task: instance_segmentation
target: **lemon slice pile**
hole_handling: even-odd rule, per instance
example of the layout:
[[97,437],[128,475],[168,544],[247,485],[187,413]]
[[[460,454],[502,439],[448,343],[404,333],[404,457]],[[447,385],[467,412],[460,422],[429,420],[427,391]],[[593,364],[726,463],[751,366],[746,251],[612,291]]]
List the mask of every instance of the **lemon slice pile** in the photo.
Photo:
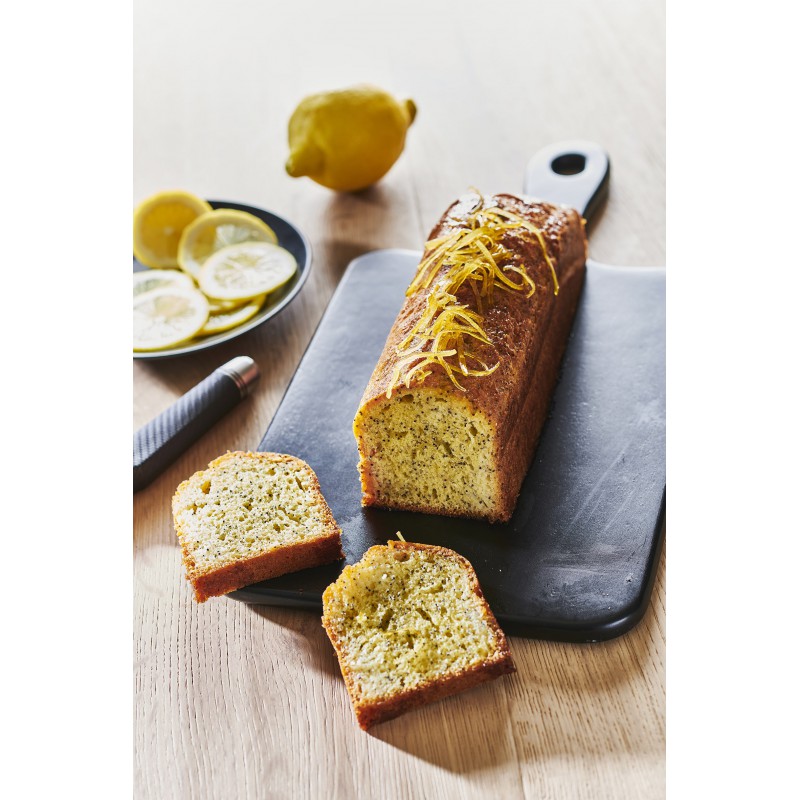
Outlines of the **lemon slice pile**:
[[277,244],[277,236],[260,218],[243,211],[223,208],[212,210],[208,203],[185,192],[162,192],[141,203],[134,212],[134,256],[152,269],[133,273],[133,304],[134,352],[148,352],[166,349],[230,330],[250,320],[268,303],[271,294],[286,284],[297,273],[298,265],[293,255]]

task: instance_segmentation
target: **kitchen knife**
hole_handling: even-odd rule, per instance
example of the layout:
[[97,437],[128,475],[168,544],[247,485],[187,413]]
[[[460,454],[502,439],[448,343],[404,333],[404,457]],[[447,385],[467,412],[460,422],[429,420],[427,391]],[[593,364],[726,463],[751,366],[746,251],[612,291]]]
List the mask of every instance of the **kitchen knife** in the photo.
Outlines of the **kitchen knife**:
[[146,487],[172,463],[194,442],[223,416],[249,394],[260,376],[258,367],[251,357],[238,356],[219,367],[210,375],[186,393],[171,406],[136,432],[133,439],[133,488],[135,492]]

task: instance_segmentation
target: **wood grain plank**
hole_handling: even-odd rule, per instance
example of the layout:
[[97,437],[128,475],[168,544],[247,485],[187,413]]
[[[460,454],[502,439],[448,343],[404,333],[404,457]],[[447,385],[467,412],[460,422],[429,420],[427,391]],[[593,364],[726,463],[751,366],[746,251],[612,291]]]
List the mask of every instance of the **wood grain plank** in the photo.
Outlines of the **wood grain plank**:
[[[255,449],[342,274],[351,258],[378,247],[418,248],[445,206],[472,184],[486,191],[520,191],[525,163],[537,149],[559,139],[581,137],[602,142],[612,157],[611,196],[590,234],[590,253],[597,260],[634,266],[665,263],[664,5],[633,0],[544,3],[507,1],[500,8],[468,1],[457,7],[414,1],[387,9],[350,0],[331,5],[301,0],[283,6],[240,0],[221,5],[207,0],[137,0],[135,7],[134,201],[168,186],[263,207],[287,216],[310,237],[315,260],[302,294],[281,314],[262,327],[213,350],[168,361],[134,363],[133,424],[142,425],[228,358],[245,353],[256,359],[264,375],[256,391],[179,458],[157,481],[134,497],[134,757],[136,798],[576,798],[660,798],[665,794],[665,555],[661,560],[651,605],[642,623],[624,637],[594,646],[511,639],[518,673],[364,732],[356,726],[334,655],[316,614],[287,609],[250,607],[224,597],[196,606],[184,579],[170,515],[170,497],[179,482],[227,449]],[[414,99],[420,108],[402,158],[380,184],[356,195],[339,195],[285,175],[286,121],[298,99],[310,92],[367,80]]]

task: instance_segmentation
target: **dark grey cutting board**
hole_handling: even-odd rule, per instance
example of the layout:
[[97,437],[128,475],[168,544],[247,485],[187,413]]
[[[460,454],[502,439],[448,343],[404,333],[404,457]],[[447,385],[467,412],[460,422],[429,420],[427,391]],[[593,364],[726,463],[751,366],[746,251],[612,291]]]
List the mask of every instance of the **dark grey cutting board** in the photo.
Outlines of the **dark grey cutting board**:
[[[507,632],[532,637],[573,641],[596,641],[623,634],[641,618],[649,600],[663,537],[665,498],[665,271],[660,268],[620,268],[589,262],[584,289],[549,416],[511,522],[498,525],[439,516],[362,508],[352,421],[360,400],[421,255],[413,251],[387,250],[365,254],[350,264],[258,449],[294,454],[314,467],[342,533],[347,564],[357,561],[368,547],[393,537],[398,529],[408,541],[439,544],[456,550],[471,562],[494,613]],[[243,601],[321,609],[321,592],[338,576],[342,563],[294,573],[247,587],[230,595]],[[594,189],[572,204],[586,213],[607,179],[607,166],[601,178],[593,177]]]

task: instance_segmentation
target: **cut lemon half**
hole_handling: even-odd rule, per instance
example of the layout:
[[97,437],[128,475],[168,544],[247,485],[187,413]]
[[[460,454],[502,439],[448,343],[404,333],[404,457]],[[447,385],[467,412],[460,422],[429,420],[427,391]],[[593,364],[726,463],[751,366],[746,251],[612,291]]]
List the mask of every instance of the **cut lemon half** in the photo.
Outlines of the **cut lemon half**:
[[262,295],[241,306],[237,307],[230,311],[224,311],[210,314],[207,321],[199,333],[199,335],[209,335],[227,331],[251,319],[263,306],[266,295]]
[[247,242],[223,248],[207,259],[200,272],[198,282],[201,289],[208,297],[220,300],[236,300],[251,299],[259,295],[271,292],[285,284],[297,272],[297,263],[293,255],[280,246],[266,242]]
[[135,297],[145,292],[160,288],[165,288],[171,286],[181,286],[185,288],[195,288],[194,280],[184,272],[172,269],[165,270],[151,269],[133,273],[133,296]]
[[178,247],[184,229],[195,220],[211,210],[211,206],[205,201],[187,192],[175,190],[157,193],[140,203],[133,212],[133,254],[139,262],[151,268],[178,268]]
[[205,324],[209,315],[208,299],[199,290],[180,287],[166,287],[143,293],[133,300],[133,351],[150,351],[164,349],[183,342],[191,338],[199,332]]
[[223,248],[245,242],[269,242],[277,245],[277,237],[270,227],[256,216],[243,211],[221,208],[207,213],[193,221],[184,231],[179,242],[177,259],[179,266],[196,280],[205,261],[213,254]]

